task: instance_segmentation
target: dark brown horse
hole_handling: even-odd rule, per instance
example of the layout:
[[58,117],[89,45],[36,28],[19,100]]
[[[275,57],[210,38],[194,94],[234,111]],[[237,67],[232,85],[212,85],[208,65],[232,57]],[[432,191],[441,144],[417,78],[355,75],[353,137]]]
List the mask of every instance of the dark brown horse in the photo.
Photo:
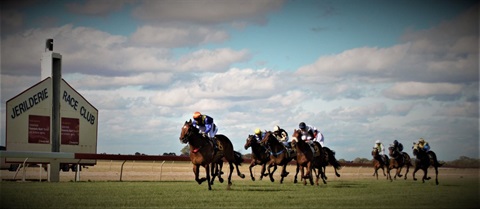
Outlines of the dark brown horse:
[[398,175],[398,177],[402,177],[401,171],[403,167],[406,167],[406,172],[404,176],[405,181],[407,179],[407,175],[409,171],[410,166],[413,166],[411,162],[411,159],[409,155],[405,152],[401,152],[392,146],[389,147],[390,163],[388,171],[388,176],[391,181],[393,181],[391,177],[390,172],[392,169],[396,169],[396,172],[394,178],[395,180]]
[[[307,143],[303,140],[301,138],[301,131],[295,129],[292,135],[292,142],[291,140],[292,147],[295,147],[296,152],[297,170],[297,174],[299,169],[300,169],[301,173],[301,179],[303,179],[305,186],[307,183],[307,179],[309,179],[311,185],[313,185],[313,178],[311,174],[312,172],[314,158],[314,154],[313,147],[312,147]],[[316,182],[318,186],[318,174],[317,176]]]
[[266,148],[259,143],[256,139],[254,135],[249,135],[246,140],[246,145],[245,143],[244,148],[247,150],[250,146],[252,149],[252,158],[251,163],[249,167],[249,169],[252,181],[256,181],[252,171],[252,168],[257,165],[261,165],[262,169],[261,168],[260,180],[262,180],[264,176],[268,176],[268,173],[265,173],[266,169],[266,164],[270,159],[270,153],[266,151]]
[[[183,143],[188,143],[190,147],[190,151],[189,155],[193,166],[193,171],[195,175],[195,179],[199,185],[200,184],[207,180],[208,184],[208,189],[211,190],[210,173],[210,167],[213,161],[214,157],[214,147],[210,140],[200,134],[196,128],[192,124],[191,120],[188,122],[186,121],[182,128],[180,136],[180,141]],[[199,178],[199,171],[200,167],[204,167],[206,174],[206,178]]]
[[426,180],[431,180],[431,177],[427,177],[427,173],[429,166],[430,166],[434,167],[435,171],[435,177],[436,185],[438,185],[439,184],[438,179],[438,167],[440,167],[444,164],[440,164],[437,160],[436,154],[432,151],[427,152],[420,148],[415,144],[413,148],[413,155],[416,156],[415,165],[415,167],[413,173],[413,178],[416,182],[415,173],[421,168],[424,172],[424,177],[423,175],[422,180],[423,184]]
[[[386,174],[384,169],[386,168],[388,173],[389,165],[388,159],[385,155],[383,158],[383,156],[379,154],[379,150],[377,148],[373,148],[372,152],[371,153],[373,157],[374,171],[373,176],[376,176],[377,180],[378,178],[378,170],[381,169],[382,169],[384,176],[387,176],[387,180],[388,180],[388,176]],[[384,158],[385,156],[385,160]]]
[[322,174],[323,172],[323,176],[324,182],[325,184],[327,179],[326,174],[326,166],[330,165],[334,168],[335,174],[338,177],[340,177],[340,175],[337,171],[341,169],[341,165],[335,157],[335,152],[329,148],[327,147],[322,147],[321,158],[323,159],[319,161],[320,163],[320,165],[323,169]]
[[[289,154],[287,150],[283,144],[277,140],[277,139],[273,134],[272,132],[268,131],[260,143],[262,145],[268,147],[268,148],[270,152],[270,161],[266,164],[268,164],[268,170],[269,176],[271,181],[274,182],[274,180],[273,175],[277,167],[276,168],[277,165],[282,166],[282,170],[280,183],[283,183],[283,179],[289,174],[286,170],[286,167],[291,160],[293,159]],[[271,167],[274,167],[274,171],[270,171]]]
[[[180,137],[180,140],[184,143],[189,143],[190,147],[190,157],[194,167],[195,179],[200,185],[204,180],[209,180],[209,189],[211,189],[211,185],[213,182],[213,177],[210,181],[210,172],[206,171],[207,175],[206,179],[198,177],[199,170],[199,166],[202,166],[206,168],[211,166],[211,173],[215,173],[221,180],[221,176],[222,171],[217,169],[222,166],[217,166],[218,164],[223,163],[222,158],[226,160],[229,164],[230,171],[228,177],[228,181],[227,190],[232,185],[231,178],[234,168],[233,163],[237,170],[237,175],[242,178],[246,176],[241,173],[238,167],[243,161],[241,154],[237,152],[234,152],[232,143],[226,136],[219,134],[215,136],[219,150],[215,152],[213,149],[213,145],[208,138],[199,133],[199,130],[193,125],[191,120],[184,124]],[[214,172],[214,168],[216,168],[217,172]]]

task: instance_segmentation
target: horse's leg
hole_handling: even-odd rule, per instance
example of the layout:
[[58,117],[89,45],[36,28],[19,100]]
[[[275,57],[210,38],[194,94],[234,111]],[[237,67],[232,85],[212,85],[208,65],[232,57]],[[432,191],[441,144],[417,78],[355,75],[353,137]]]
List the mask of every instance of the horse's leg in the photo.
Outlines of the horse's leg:
[[214,185],[212,184],[214,184],[214,180],[217,175],[218,169],[216,169],[216,164],[212,162],[212,164],[210,168],[211,172],[211,177],[210,184]]
[[312,171],[312,166],[311,164],[313,163],[309,162],[309,164],[307,166],[308,177],[310,181],[310,184],[313,185],[314,185]]
[[288,172],[286,170],[287,164],[286,162],[284,166],[283,164],[281,178],[280,183],[283,183],[284,177],[288,176]]
[[294,177],[294,183],[295,183],[299,182],[297,181],[297,177],[299,172],[300,166],[297,161],[296,173]]
[[434,166],[436,175],[436,180],[435,178],[436,182],[436,186],[437,185],[439,184],[438,179],[438,167],[436,166]]
[[[340,174],[338,172],[336,167],[334,166],[333,166],[335,171],[335,175],[338,177],[340,177]],[[340,168],[341,168],[341,167],[340,166]]]
[[228,177],[228,186],[232,185],[231,179],[234,168],[233,163],[231,162],[229,162],[229,166],[230,170]]
[[206,179],[208,183],[208,190],[212,190],[210,181],[210,177],[209,168],[210,164],[206,164],[205,167],[206,175]]
[[[276,172],[277,166],[277,165],[272,162],[273,163],[269,164],[268,171],[269,171],[269,175],[271,182],[274,182],[274,177],[273,177],[275,170]],[[271,167],[274,167],[273,170],[274,171],[270,171]]]
[[393,181],[390,173],[391,169],[389,168],[387,168],[387,180],[390,179],[391,183]]
[[260,180],[262,180],[264,176],[268,176],[268,172],[266,170],[267,166],[266,168],[266,163],[262,163],[264,164],[261,164],[261,171]]
[[244,177],[245,179],[245,175],[241,173],[239,167],[238,166],[240,165],[235,164],[235,165],[237,172],[237,176],[238,176],[243,179]]
[[428,167],[426,168],[422,168],[423,172],[424,170],[424,175],[422,179],[422,183],[426,182],[425,181],[425,180],[429,180],[431,178],[427,178]]
[[416,179],[415,174],[420,168],[418,167],[416,165],[412,174],[412,177],[414,181],[417,181],[417,177]]
[[[198,165],[193,165],[193,171],[195,175],[195,180],[196,180],[198,184],[200,184],[207,179],[205,178],[199,178],[199,170],[200,166]],[[209,173],[208,171],[207,169],[207,173]]]
[[409,167],[410,167],[407,163],[406,167],[407,165],[406,170],[406,172],[404,176],[405,181],[407,179],[407,175],[409,171]]
[[224,180],[221,176],[223,173],[222,168],[223,170],[223,161],[220,159],[217,163],[217,172],[218,178],[220,183],[223,183],[224,181]]
[[[255,163],[253,159],[249,167],[249,169],[252,181],[255,181],[255,178],[253,174],[252,169],[255,165]],[[261,179],[263,174],[262,173],[260,178]]]

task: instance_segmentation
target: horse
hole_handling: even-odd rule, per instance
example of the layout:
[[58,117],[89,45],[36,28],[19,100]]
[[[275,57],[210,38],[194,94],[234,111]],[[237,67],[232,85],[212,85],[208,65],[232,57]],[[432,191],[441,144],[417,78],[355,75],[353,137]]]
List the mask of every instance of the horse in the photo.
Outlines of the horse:
[[[293,148],[294,146],[296,151],[297,171],[297,175],[299,170],[300,168],[301,170],[301,177],[304,181],[304,185],[308,184],[307,183],[307,179],[309,179],[311,185],[313,185],[313,178],[311,174],[313,166],[314,157],[314,153],[313,148],[307,143],[303,140],[301,138],[301,131],[295,129],[292,135],[292,139],[291,143]],[[316,184],[318,185],[318,176],[317,174]],[[295,177],[295,182],[296,182],[296,178]],[[306,172],[304,171],[306,168]]]
[[246,151],[250,146],[252,149],[252,158],[251,163],[249,167],[249,169],[252,181],[256,181],[252,171],[252,168],[257,165],[261,165],[262,169],[261,168],[260,180],[262,180],[264,176],[268,175],[269,174],[265,173],[266,169],[266,164],[270,159],[270,153],[266,152],[266,148],[259,143],[254,136],[255,135],[249,135],[246,140],[246,145],[245,143],[244,147]]
[[[210,167],[214,159],[214,147],[207,138],[198,133],[198,129],[197,129],[192,125],[192,121],[190,120],[183,125],[179,139],[180,139],[181,143],[188,143],[190,148],[189,156],[193,165],[193,171],[195,175],[195,179],[199,185],[205,181],[209,182],[208,183],[208,190],[211,190],[210,173]],[[200,167],[204,167],[206,174],[206,178],[199,178],[199,171]]]
[[[320,165],[323,169],[323,171],[322,171],[324,175],[323,177],[326,181],[327,180],[326,173],[326,166],[330,165],[334,168],[335,174],[338,177],[340,177],[340,175],[337,171],[341,169],[341,166],[337,159],[335,157],[335,152],[329,148],[327,147],[322,147],[323,152],[321,152],[322,160],[320,161],[321,165]],[[324,183],[326,183],[325,180]]]
[[405,181],[407,179],[407,175],[409,171],[410,166],[413,166],[411,162],[411,159],[409,155],[405,152],[401,152],[393,147],[394,146],[391,146],[387,149],[389,149],[390,161],[390,163],[388,171],[388,176],[391,181],[393,181],[390,174],[390,170],[394,169],[398,169],[397,170],[394,177],[395,180],[398,175],[398,177],[402,177],[401,171],[404,166],[406,166],[406,172],[404,176]]
[[[219,176],[219,180],[222,172],[219,168],[224,162],[220,159],[224,158],[229,164],[230,168],[230,173],[229,171],[227,190],[232,185],[231,178],[234,168],[233,163],[237,170],[237,175],[242,178],[246,176],[241,173],[238,167],[243,161],[241,154],[233,151],[233,146],[230,140],[224,135],[218,133],[215,137],[219,148],[218,152],[214,150],[213,145],[208,138],[199,133],[199,129],[194,126],[191,120],[190,121],[186,121],[182,129],[180,137],[181,142],[190,144],[190,156],[191,160],[194,165],[193,169],[196,181],[200,184],[204,181],[208,179],[209,190],[211,190],[211,185],[213,182],[214,178],[210,179],[210,173],[208,169],[211,165],[212,167],[211,173]],[[206,179],[198,177],[199,173],[199,166],[202,166],[206,168],[207,177]],[[214,173],[214,168],[218,170]]]
[[[268,163],[268,172],[271,182],[274,182],[273,174],[277,168],[277,164],[278,165],[282,166],[282,170],[280,183],[283,183],[283,179],[289,174],[286,170],[286,167],[288,164],[293,158],[289,155],[288,151],[282,143],[278,141],[276,137],[274,136],[272,132],[268,131],[265,135],[263,139],[261,140],[260,144],[264,146],[267,146],[270,152],[270,159]],[[271,167],[275,167],[273,171],[270,171]]]
[[440,167],[444,164],[440,164],[437,160],[436,154],[432,151],[427,152],[417,146],[417,144],[414,144],[413,151],[413,155],[416,156],[415,163],[415,167],[413,173],[413,178],[416,182],[415,173],[420,169],[424,170],[424,175],[422,179],[423,184],[426,180],[431,180],[431,177],[427,177],[427,173],[429,166],[430,166],[434,167],[435,171],[435,175],[436,185],[438,185],[439,184],[438,179],[438,167]]
[[384,168],[387,168],[387,173],[389,168],[389,164],[388,160],[384,160],[382,156],[379,154],[379,150],[377,148],[373,148],[372,152],[371,153],[373,157],[374,171],[373,176],[377,176],[376,177],[378,181],[378,170],[381,169],[382,169],[384,176],[387,176],[387,181],[388,179],[388,177],[385,172]]

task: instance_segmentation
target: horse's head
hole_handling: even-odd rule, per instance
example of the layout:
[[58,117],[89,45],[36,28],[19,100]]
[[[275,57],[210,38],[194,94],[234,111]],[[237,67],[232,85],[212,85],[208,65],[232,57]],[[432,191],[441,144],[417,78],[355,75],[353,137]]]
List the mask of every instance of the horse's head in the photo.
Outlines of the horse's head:
[[418,143],[416,143],[414,142],[412,147],[413,151],[413,155],[416,156],[418,155],[421,149],[419,148]]
[[389,150],[389,155],[392,157],[396,156],[397,153],[393,146],[391,146],[387,149]]
[[294,129],[292,136],[292,141],[291,139],[292,146],[295,146],[297,142],[302,140],[301,137],[302,137],[302,133],[300,129],[296,130],[298,129]]
[[272,133],[273,132],[267,131],[264,137],[260,142],[261,145],[264,146],[268,143],[271,137],[275,138]]
[[179,138],[182,144],[183,143],[188,143],[189,141],[189,139],[193,133],[198,133],[198,129],[197,128],[193,126],[193,124],[191,120],[187,121],[186,120],[181,130],[180,136]]
[[379,155],[379,150],[375,147],[373,147],[371,154],[374,158],[375,157]]
[[256,140],[254,136],[255,135],[249,135],[246,140],[246,142],[244,146],[245,150],[247,150],[250,146],[251,148],[252,142],[256,142]]

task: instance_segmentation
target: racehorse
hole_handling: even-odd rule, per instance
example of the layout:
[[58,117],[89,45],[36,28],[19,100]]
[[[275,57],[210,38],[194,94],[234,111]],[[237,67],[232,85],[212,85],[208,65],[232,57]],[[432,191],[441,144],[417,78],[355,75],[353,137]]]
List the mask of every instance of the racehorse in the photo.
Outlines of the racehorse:
[[327,147],[322,147],[323,152],[321,152],[321,154],[322,160],[318,161],[322,164],[319,165],[323,168],[323,171],[322,171],[324,175],[322,178],[324,179],[324,183],[326,183],[325,180],[327,180],[326,173],[326,166],[330,165],[334,168],[335,174],[338,177],[340,177],[340,175],[337,171],[341,169],[341,165],[340,164],[335,157],[335,152],[329,148]]
[[407,175],[409,171],[410,166],[413,166],[411,162],[411,159],[409,155],[405,152],[400,152],[396,149],[393,149],[395,148],[391,146],[387,149],[389,149],[390,161],[390,163],[388,171],[388,176],[391,181],[393,181],[391,177],[390,172],[392,169],[397,169],[394,178],[395,180],[398,175],[398,177],[402,177],[401,171],[404,166],[406,166],[406,172],[404,176],[405,181],[407,179]]
[[[277,168],[276,166],[278,165],[282,166],[282,170],[280,183],[283,183],[283,179],[289,174],[286,170],[286,167],[291,160],[293,159],[289,154],[287,150],[284,145],[280,142],[276,138],[271,131],[267,131],[263,139],[261,140],[260,144],[264,146],[267,146],[270,152],[270,159],[268,163],[268,172],[271,182],[274,182],[273,174]],[[275,167],[273,171],[270,171],[271,167]]]
[[[213,161],[214,155],[214,147],[207,138],[199,134],[197,129],[192,125],[191,119],[189,122],[186,121],[182,128],[181,133],[179,138],[182,143],[188,143],[190,148],[190,152],[189,154],[191,161],[193,165],[193,171],[195,175],[195,179],[199,185],[205,181],[209,182],[208,183],[208,189],[211,190],[210,173],[210,167]],[[205,168],[206,178],[199,178],[199,170],[201,166]]]
[[378,181],[378,170],[381,169],[382,169],[384,177],[385,176],[387,176],[387,181],[388,179],[388,177],[385,172],[384,168],[386,168],[388,173],[389,165],[389,164],[388,160],[384,160],[382,156],[382,155],[379,154],[379,150],[377,148],[373,148],[372,152],[371,153],[373,157],[374,171],[373,176],[377,176],[376,177]]
[[438,179],[438,167],[440,167],[444,164],[440,164],[437,160],[436,154],[432,151],[427,152],[420,148],[415,144],[413,148],[413,153],[416,157],[415,164],[415,168],[413,172],[413,178],[416,182],[415,173],[420,169],[424,170],[424,175],[422,179],[423,184],[426,180],[430,180],[431,178],[427,176],[428,167],[430,166],[434,167],[435,171],[435,175],[436,185],[438,185],[439,184]]
[[266,169],[266,164],[270,159],[270,153],[266,152],[266,148],[259,143],[256,139],[254,135],[249,135],[246,140],[246,145],[245,143],[244,147],[246,151],[250,146],[252,149],[252,158],[251,163],[249,167],[249,169],[252,181],[256,181],[252,171],[252,168],[257,165],[261,165],[262,169],[261,168],[260,180],[262,180],[264,176],[268,175],[269,174],[265,173]]
[[[195,179],[200,185],[203,181],[208,180],[209,191],[211,188],[211,184],[214,182],[210,180],[210,176],[209,167],[212,166],[212,174],[215,167],[217,169],[217,173],[220,178],[221,171],[218,171],[217,164],[222,163],[221,159],[224,158],[230,164],[230,172],[228,178],[228,182],[227,189],[229,189],[232,184],[231,177],[234,168],[233,164],[235,164],[237,171],[237,175],[242,178],[246,176],[241,173],[238,167],[243,161],[241,154],[233,151],[233,146],[230,140],[226,136],[219,134],[215,136],[219,148],[218,152],[214,150],[213,145],[207,137],[200,134],[198,128],[196,128],[191,121],[185,122],[181,132],[180,139],[182,143],[188,143],[190,146],[190,158],[193,164],[193,170],[195,174]],[[206,178],[199,178],[199,167],[201,166],[205,167],[206,171]]]
[[[314,157],[314,153],[313,148],[307,143],[305,141],[301,139],[301,131],[295,129],[292,135],[292,142],[291,140],[292,147],[295,147],[296,153],[297,169],[297,173],[298,175],[298,170],[301,169],[301,177],[304,181],[304,185],[308,184],[307,183],[307,177],[309,180],[311,185],[313,185],[313,178],[311,174],[313,166]],[[318,185],[318,176],[317,174],[316,184]],[[306,168],[306,172],[304,171]]]

